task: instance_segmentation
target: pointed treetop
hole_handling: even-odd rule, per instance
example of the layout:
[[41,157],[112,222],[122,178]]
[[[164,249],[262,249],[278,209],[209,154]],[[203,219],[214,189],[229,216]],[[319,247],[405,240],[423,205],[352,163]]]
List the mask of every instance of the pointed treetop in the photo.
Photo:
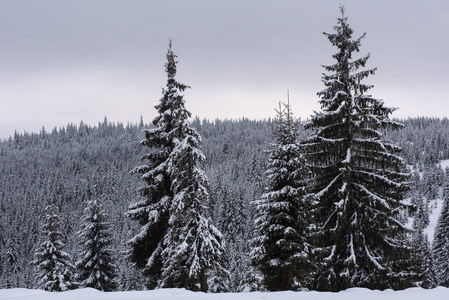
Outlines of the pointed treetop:
[[172,84],[178,88],[180,92],[183,92],[186,88],[190,88],[191,87],[180,83],[175,81],[175,76],[177,72],[177,66],[178,61],[176,60],[177,56],[172,49],[172,44],[173,40],[170,36],[169,41],[169,47],[166,55],[167,61],[165,64],[165,71],[167,74],[168,80],[168,84]]
[[339,6],[341,14],[341,18],[342,20],[346,20],[347,18],[345,15],[345,9],[346,9],[345,5],[341,4]]
[[175,55],[172,49],[172,42],[173,40],[170,36],[169,41],[169,46],[166,57],[167,57],[167,63],[165,64],[167,75],[169,79],[174,79],[174,78],[176,74],[176,65],[178,62],[177,60],[176,62],[177,55]]
[[348,29],[351,31],[348,33],[352,34],[353,32],[353,30],[349,28],[349,25],[347,22],[348,18],[349,17],[345,16],[345,11],[346,7],[344,5],[340,4],[339,8],[340,8],[341,15],[338,19],[337,17],[338,23],[339,23],[344,27],[348,27]]

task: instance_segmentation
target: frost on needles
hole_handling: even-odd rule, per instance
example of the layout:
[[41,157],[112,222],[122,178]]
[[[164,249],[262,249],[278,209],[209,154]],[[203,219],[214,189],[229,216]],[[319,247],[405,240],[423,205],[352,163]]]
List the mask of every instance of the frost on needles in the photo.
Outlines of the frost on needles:
[[208,179],[201,168],[205,159],[201,149],[201,138],[197,131],[189,125],[187,120],[192,115],[185,109],[185,102],[181,93],[189,87],[175,80],[177,62],[170,40],[166,64],[167,84],[159,103],[156,108],[159,114],[153,121],[154,128],[145,130],[146,138],[138,144],[151,148],[150,152],[142,157],[144,164],[134,169],[131,173],[139,173],[145,184],[140,190],[143,200],[130,206],[128,216],[141,224],[140,232],[128,242],[131,247],[130,258],[148,276],[147,287],[169,287],[208,291],[224,291],[228,289],[227,284],[229,275],[225,267],[225,247],[222,234],[215,228],[207,214],[209,204]]
[[341,13],[334,33],[323,33],[338,51],[333,56],[335,64],[324,66],[327,72],[321,77],[326,89],[319,92],[321,111],[314,114],[306,127],[315,133],[303,143],[306,159],[316,178],[315,192],[319,199],[316,217],[320,231],[318,242],[318,270],[313,289],[336,291],[356,286],[380,289],[392,288],[400,289],[412,286],[410,264],[410,246],[407,239],[408,230],[400,219],[400,213],[406,208],[402,201],[408,186],[407,182],[409,174],[405,173],[403,160],[398,154],[400,147],[382,138],[385,130],[401,128],[401,124],[391,121],[388,117],[395,109],[384,106],[384,102],[366,93],[374,86],[361,82],[367,77],[374,74],[376,69],[363,69],[369,59],[369,55],[354,60],[353,55],[358,52],[365,34],[355,40],[352,36],[353,32],[344,13],[344,7],[341,7]]
[[269,144],[269,156],[266,174],[267,178],[265,192],[260,199],[255,201],[257,209],[256,230],[256,236],[253,242],[254,247],[251,253],[252,263],[262,274],[262,283],[269,291],[293,290],[308,287],[313,268],[310,239],[311,210],[312,198],[308,193],[308,186],[312,183],[310,170],[306,165],[298,141],[299,122],[294,118],[289,104],[280,104],[273,125],[273,131],[276,142]]
[[49,204],[46,208],[45,222],[42,228],[42,242],[35,252],[35,258],[32,263],[37,269],[38,286],[47,291],[65,291],[78,288],[78,284],[75,280],[74,275],[75,267],[71,262],[72,258],[71,255],[64,251],[63,235],[60,230],[60,220],[54,204]]
[[81,287],[90,287],[102,291],[113,291],[117,289],[118,285],[115,280],[117,267],[114,262],[113,252],[110,248],[112,241],[112,235],[110,229],[110,225],[106,220],[106,213],[100,200],[96,198],[88,202],[82,218],[83,223],[78,233],[79,241],[79,245],[81,246],[80,259],[75,263],[78,270],[78,278]]

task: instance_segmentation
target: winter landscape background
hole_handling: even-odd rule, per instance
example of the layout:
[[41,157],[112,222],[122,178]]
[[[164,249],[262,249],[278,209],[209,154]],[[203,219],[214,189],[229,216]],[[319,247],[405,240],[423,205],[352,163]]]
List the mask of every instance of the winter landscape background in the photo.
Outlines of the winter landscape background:
[[377,73],[377,66],[370,66],[370,52],[359,53],[366,34],[354,35],[344,5],[340,5],[340,14],[332,31],[322,33],[334,48],[333,63],[324,65],[320,83],[325,87],[317,93],[320,109],[303,122],[294,116],[303,115],[290,100],[289,90],[285,102],[280,100],[270,119],[200,119],[187,110],[184,95],[191,87],[177,80],[178,58],[173,49],[173,39],[169,38],[165,64],[166,84],[155,108],[158,114],[150,123],[141,116],[139,122],[111,122],[106,118],[95,126],[83,122],[32,132],[20,132],[0,141],[0,297],[7,299],[61,298],[66,299],[140,298],[270,299],[276,297],[335,298],[444,298],[449,294],[449,122],[448,118],[416,117],[392,119],[393,108],[371,94],[372,84],[366,79]]
[[[75,234],[79,229],[81,217],[86,204],[96,193],[101,196],[112,228],[114,256],[118,267],[120,290],[143,289],[142,279],[130,266],[123,254],[126,250],[126,244],[136,229],[134,224],[124,216],[130,204],[135,201],[137,188],[140,184],[140,178],[129,174],[146,150],[134,143],[142,138],[142,128],[152,127],[145,123],[114,124],[105,120],[96,126],[89,126],[82,123],[74,124],[47,132],[18,134],[0,143],[0,197],[1,201],[0,238],[2,264],[0,281],[3,287],[21,287],[32,288],[36,285],[33,267],[29,263],[33,258],[35,247],[39,240],[45,206],[52,199],[59,209],[66,250],[76,256],[80,249]],[[238,249],[231,257],[230,265],[233,278],[242,279],[248,270],[249,264],[247,253],[254,223],[254,206],[250,204],[262,194],[262,187],[266,147],[272,140],[271,120],[255,121],[246,119],[209,121],[196,118],[192,123],[203,138],[203,150],[207,158],[205,168],[211,184],[210,192],[214,200],[210,213],[214,222],[226,237],[228,246]],[[397,142],[403,149],[403,156],[413,173],[414,183],[409,195],[410,200],[424,202],[430,219],[426,229],[429,239],[433,240],[433,231],[442,205],[443,189],[448,176],[445,172],[446,163],[439,163],[449,159],[449,119],[423,118],[399,120],[406,125],[402,130],[388,133],[387,138]],[[11,257],[14,263],[11,271],[5,268],[7,257]],[[226,222],[236,223],[232,226],[225,226]],[[408,223],[411,229],[413,221],[411,217]],[[226,211],[222,209],[225,204],[230,206]]]

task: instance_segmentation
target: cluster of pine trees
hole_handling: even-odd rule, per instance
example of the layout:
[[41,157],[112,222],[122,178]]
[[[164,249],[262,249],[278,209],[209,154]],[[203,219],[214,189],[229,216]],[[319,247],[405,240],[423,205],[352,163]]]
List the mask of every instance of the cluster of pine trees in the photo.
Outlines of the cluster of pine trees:
[[388,118],[394,109],[385,107],[382,100],[376,99],[367,93],[373,86],[362,83],[363,79],[375,73],[375,69],[362,70],[370,56],[352,58],[359,49],[363,35],[355,40],[343,8],[334,33],[325,33],[331,44],[337,48],[337,53],[333,55],[336,64],[324,66],[328,73],[321,78],[326,88],[318,93],[322,110],[314,115],[304,128],[312,130],[312,134],[298,143],[295,135],[297,131],[290,116],[289,106],[286,107],[286,115],[275,128],[278,144],[270,153],[269,183],[266,194],[258,204],[261,215],[259,221],[259,237],[261,245],[257,251],[255,262],[263,274],[263,283],[271,290],[281,290],[302,287],[324,290],[337,291],[355,286],[382,289],[390,288],[401,289],[412,285],[415,276],[407,234],[408,230],[400,219],[402,213],[407,207],[403,201],[408,185],[403,159],[397,155],[401,148],[383,138],[384,131],[399,129],[402,125]]
[[[401,289],[415,285],[431,288],[437,285],[449,286],[449,178],[435,163],[449,157],[447,120],[421,119],[405,120],[407,128],[389,118],[394,109],[386,107],[382,101],[366,94],[372,86],[361,82],[376,69],[363,70],[369,57],[354,58],[364,36],[354,39],[343,8],[334,33],[324,34],[337,49],[335,64],[327,66],[322,80],[326,88],[319,93],[321,108],[304,126],[293,115],[290,103],[281,103],[273,121],[187,121],[192,116],[186,108],[182,93],[189,87],[176,81],[177,61],[170,42],[166,62],[167,83],[157,108],[158,114],[151,126],[111,124],[106,120],[96,128],[81,124],[46,133],[18,135],[1,143],[0,186],[0,243],[0,282],[2,287],[40,287],[54,292],[81,287],[92,287],[103,290],[176,287],[202,291],[283,290],[311,289],[336,291],[355,286],[379,289]],[[444,199],[432,245],[424,232],[438,196]],[[135,148],[129,144],[145,126],[145,138]],[[134,158],[142,155],[142,165],[132,168]],[[129,169],[141,178],[142,184],[127,175]],[[141,201],[132,200],[135,189],[139,192]],[[398,155],[402,146],[405,160]],[[412,217],[413,228],[406,227]]]
[[35,259],[30,263],[36,266],[37,274],[37,285],[47,291],[65,291],[82,287],[91,287],[103,291],[112,291],[117,289],[118,285],[115,280],[116,274],[116,267],[113,261],[113,253],[110,248],[111,242],[111,234],[104,209],[98,199],[94,198],[94,200],[88,202],[82,220],[82,224],[79,232],[77,232],[81,248],[79,260],[73,265],[71,255],[64,251],[65,246],[60,228],[60,220],[58,215],[56,206],[53,204],[46,206],[45,222],[42,228],[42,234],[43,238],[42,242],[35,251]]

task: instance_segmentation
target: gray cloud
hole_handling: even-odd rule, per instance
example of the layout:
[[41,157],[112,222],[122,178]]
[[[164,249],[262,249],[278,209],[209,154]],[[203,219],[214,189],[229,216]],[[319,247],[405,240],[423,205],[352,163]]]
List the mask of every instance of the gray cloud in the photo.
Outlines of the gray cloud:
[[[153,107],[159,100],[161,89],[165,84],[164,63],[168,37],[174,37],[174,49],[180,58],[178,80],[194,87],[185,93],[187,105],[194,115],[210,118],[238,117],[263,118],[273,116],[277,101],[284,100],[288,88],[295,114],[304,118],[318,108],[316,92],[323,88],[321,82],[322,64],[332,63],[332,55],[335,51],[320,32],[332,30],[339,13],[339,1],[130,1],[33,1],[0,1],[0,105],[0,138],[8,137],[16,130],[38,131],[43,125],[48,129],[82,120],[93,125],[105,116],[114,121],[136,122],[141,114],[149,122],[155,114]],[[400,107],[395,116],[444,116],[445,99],[442,90],[447,82],[449,14],[449,6],[445,0],[421,1],[387,0],[369,1],[345,1],[350,22],[358,36],[367,30],[367,36],[363,42],[360,55],[372,54],[368,67],[378,67],[378,73],[367,80],[375,85],[371,94],[386,101],[387,105]]]

